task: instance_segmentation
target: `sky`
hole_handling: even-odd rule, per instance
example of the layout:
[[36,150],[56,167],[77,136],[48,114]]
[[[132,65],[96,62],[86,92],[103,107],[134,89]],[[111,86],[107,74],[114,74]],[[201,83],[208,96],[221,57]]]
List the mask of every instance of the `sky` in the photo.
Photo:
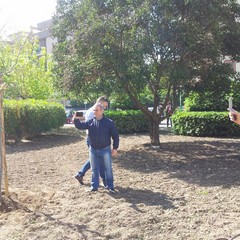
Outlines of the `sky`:
[[0,35],[4,35],[18,32],[19,31],[29,31],[31,26],[36,27],[37,23],[47,20],[51,19],[52,15],[54,14],[57,0],[0,0]]
[[[31,26],[36,27],[37,23],[47,20],[51,19],[52,15],[54,14],[57,0],[0,0],[0,35],[5,35],[18,32],[19,31],[29,31]],[[240,3],[240,0],[237,1]]]

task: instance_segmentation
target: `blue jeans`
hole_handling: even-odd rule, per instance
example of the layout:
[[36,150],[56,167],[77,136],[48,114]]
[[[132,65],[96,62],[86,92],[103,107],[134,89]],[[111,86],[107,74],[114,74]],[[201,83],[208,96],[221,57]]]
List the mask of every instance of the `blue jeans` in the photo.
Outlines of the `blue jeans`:
[[[91,167],[90,166],[90,160],[88,159],[79,171],[77,175],[80,176],[82,176],[82,178]],[[104,167],[101,163],[100,170],[100,175],[104,182],[105,179],[105,176]],[[88,136],[86,139],[86,143],[89,149],[91,143],[90,139]]]
[[102,149],[95,149],[92,147],[89,148],[90,161],[92,172],[92,180],[91,185],[92,189],[97,190],[99,186],[99,182],[100,166],[103,165],[104,169],[105,178],[108,188],[114,189],[113,182],[112,162],[111,151],[111,147],[109,146]]
[[83,177],[85,174],[90,168],[90,160],[87,160],[79,171],[78,174],[78,175]]
[[[91,168],[90,165],[90,160],[87,160],[80,170],[79,171],[77,175],[80,176],[82,176],[83,177],[87,171]],[[103,164],[101,164],[100,167],[100,175],[104,182],[105,177],[105,173]]]

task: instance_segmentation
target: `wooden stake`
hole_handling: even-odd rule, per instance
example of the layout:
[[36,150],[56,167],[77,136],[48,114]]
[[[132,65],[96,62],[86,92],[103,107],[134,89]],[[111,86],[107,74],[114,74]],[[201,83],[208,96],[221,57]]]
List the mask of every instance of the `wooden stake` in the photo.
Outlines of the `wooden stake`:
[[[1,177],[0,183],[1,185],[2,175],[2,171],[4,174],[4,178],[5,196],[8,197],[9,197],[8,183],[7,170],[6,156],[5,145],[5,139],[4,122],[4,116],[3,101],[4,85],[4,83],[1,87],[0,85],[0,135],[1,143],[0,141],[1,147],[1,168],[0,179]],[[0,188],[1,190],[1,186],[0,184]],[[0,194],[0,198],[1,200],[1,196]]]
[[0,147],[1,145],[0,152],[1,150],[0,155],[0,206],[2,203],[2,172],[3,172],[2,170],[3,166],[2,162],[3,164],[2,155],[2,113],[3,109],[1,108],[2,96],[2,90],[0,85]]

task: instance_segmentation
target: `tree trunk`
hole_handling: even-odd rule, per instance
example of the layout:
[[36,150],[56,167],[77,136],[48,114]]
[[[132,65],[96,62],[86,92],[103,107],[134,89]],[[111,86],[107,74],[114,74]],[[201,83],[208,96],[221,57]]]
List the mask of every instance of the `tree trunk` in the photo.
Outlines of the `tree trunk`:
[[159,106],[159,98],[157,95],[157,93],[155,93],[154,102],[154,107],[153,111],[149,111],[147,107],[142,104],[138,99],[130,90],[130,89],[129,85],[123,85],[126,92],[138,108],[142,111],[144,115],[148,120],[149,124],[150,136],[151,145],[154,146],[159,147],[160,145],[159,126],[162,114],[164,109],[161,109],[159,113],[156,112],[158,112],[157,109]]
[[151,145],[156,146],[160,146],[160,142],[159,127],[160,122],[159,119],[151,119],[149,122],[150,131],[150,135]]

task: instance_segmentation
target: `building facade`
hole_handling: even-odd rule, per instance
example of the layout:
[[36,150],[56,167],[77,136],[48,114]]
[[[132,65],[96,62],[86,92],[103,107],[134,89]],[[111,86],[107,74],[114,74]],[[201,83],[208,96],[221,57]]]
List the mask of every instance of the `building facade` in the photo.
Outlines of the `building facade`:
[[[43,46],[46,50],[47,54],[51,54],[52,52],[54,43],[55,43],[58,41],[52,37],[51,30],[52,24],[52,20],[47,20],[42,22],[41,22],[37,24],[37,27],[32,27],[32,29],[34,33],[38,38],[40,47],[40,50]],[[40,52],[39,53],[40,55]]]

